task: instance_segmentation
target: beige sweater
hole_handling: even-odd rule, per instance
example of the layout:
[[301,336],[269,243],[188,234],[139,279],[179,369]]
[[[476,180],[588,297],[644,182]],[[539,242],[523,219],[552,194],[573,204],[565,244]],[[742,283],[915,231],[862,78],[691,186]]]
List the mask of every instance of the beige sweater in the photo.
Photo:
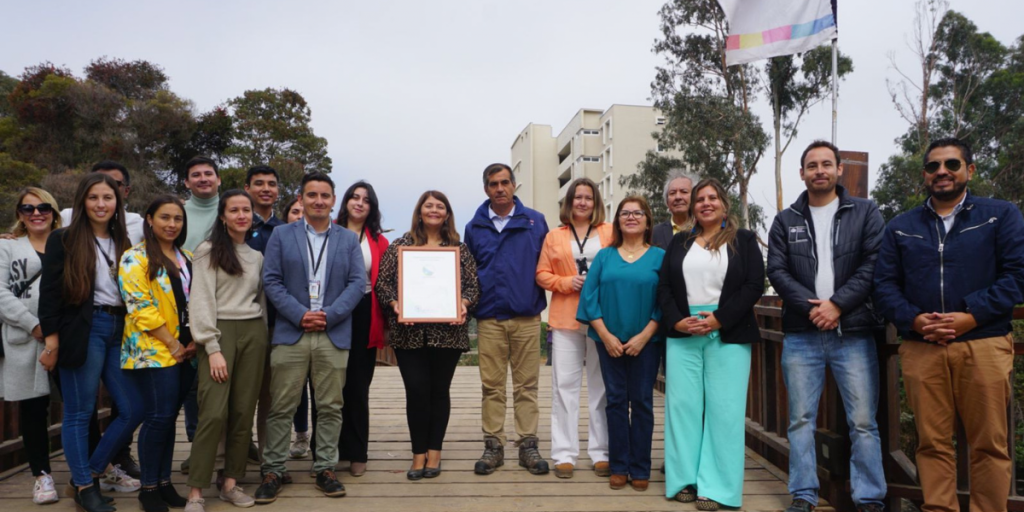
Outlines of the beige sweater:
[[189,304],[189,310],[191,330],[194,341],[204,346],[208,354],[220,352],[221,331],[217,328],[217,320],[244,320],[265,317],[265,302],[262,280],[263,255],[244,244],[234,245],[245,272],[240,276],[230,276],[218,267],[212,269],[210,256],[211,244],[205,241],[196,248],[193,261],[193,274]]

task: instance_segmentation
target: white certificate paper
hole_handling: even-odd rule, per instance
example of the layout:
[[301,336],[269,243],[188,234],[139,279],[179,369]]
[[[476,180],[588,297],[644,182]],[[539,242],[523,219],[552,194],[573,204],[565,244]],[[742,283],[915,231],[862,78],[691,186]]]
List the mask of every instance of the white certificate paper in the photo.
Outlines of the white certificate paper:
[[460,311],[459,305],[461,290],[459,247],[447,248],[400,247],[399,252],[399,288],[400,322],[454,322],[458,320]]

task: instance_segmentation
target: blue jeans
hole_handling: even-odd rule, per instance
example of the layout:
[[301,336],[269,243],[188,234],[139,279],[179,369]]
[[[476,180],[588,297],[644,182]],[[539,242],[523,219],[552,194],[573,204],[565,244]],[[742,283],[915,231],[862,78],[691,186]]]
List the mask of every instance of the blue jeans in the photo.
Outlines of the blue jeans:
[[819,402],[824,387],[826,366],[830,367],[842,398],[849,427],[852,445],[851,468],[851,482],[855,504],[882,504],[887,491],[882,463],[880,441],[876,417],[879,389],[878,355],[872,333],[847,333],[841,337],[835,330],[786,333],[782,356],[784,377],[789,396],[789,424],[788,435],[790,446],[789,491],[795,499],[803,499],[814,505],[818,503],[819,482],[817,477],[814,433]]
[[155,486],[161,482],[170,482],[175,439],[175,425],[181,404],[180,393],[181,367],[186,366],[191,367],[190,362],[162,368],[151,368],[123,371],[138,390],[137,399],[141,401],[134,406],[144,410],[144,420],[139,431],[138,446],[142,485],[148,487]]
[[[59,368],[64,404],[64,417],[62,425],[62,441],[74,484],[80,486],[92,485],[92,473],[102,474],[117,451],[132,439],[133,433],[142,421],[143,411],[138,405],[142,401],[139,390],[129,382],[120,366],[120,348],[123,331],[123,318],[118,318],[103,312],[94,312],[88,342],[86,361],[78,368]],[[119,414],[108,426],[93,453],[89,457],[89,421],[95,406],[99,384],[101,377],[108,392],[119,410]]]
[[629,475],[632,479],[650,479],[652,441],[654,426],[653,395],[662,349],[659,343],[649,342],[638,356],[623,355],[617,358],[610,358],[602,342],[590,340],[596,344],[606,391],[606,412],[609,441],[609,461],[611,473],[615,475]]

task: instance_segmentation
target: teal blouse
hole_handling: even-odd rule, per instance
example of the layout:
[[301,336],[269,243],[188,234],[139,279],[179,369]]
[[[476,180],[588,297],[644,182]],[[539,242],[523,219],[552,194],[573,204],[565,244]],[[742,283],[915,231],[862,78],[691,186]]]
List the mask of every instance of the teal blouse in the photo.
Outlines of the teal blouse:
[[[661,315],[656,298],[660,270],[665,253],[662,249],[652,246],[634,263],[625,262],[615,247],[606,247],[599,252],[591,265],[582,289],[577,314],[577,321],[588,324],[593,320],[602,319],[607,329],[624,343],[647,327],[651,320],[660,321]],[[601,341],[594,328],[590,326],[587,336],[596,341]],[[656,334],[651,338],[652,342],[660,341],[660,336]]]

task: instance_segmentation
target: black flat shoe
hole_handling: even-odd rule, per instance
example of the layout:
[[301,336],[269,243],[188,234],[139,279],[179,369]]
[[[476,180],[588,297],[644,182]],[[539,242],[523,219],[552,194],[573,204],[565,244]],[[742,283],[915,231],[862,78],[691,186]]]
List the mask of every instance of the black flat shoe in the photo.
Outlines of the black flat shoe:
[[425,475],[425,468],[421,468],[419,469],[412,469],[408,470],[407,475],[407,479],[413,481],[421,480]]
[[422,478],[434,478],[438,477],[441,473],[441,465],[439,462],[439,466],[435,468],[428,467],[424,467],[422,474]]

